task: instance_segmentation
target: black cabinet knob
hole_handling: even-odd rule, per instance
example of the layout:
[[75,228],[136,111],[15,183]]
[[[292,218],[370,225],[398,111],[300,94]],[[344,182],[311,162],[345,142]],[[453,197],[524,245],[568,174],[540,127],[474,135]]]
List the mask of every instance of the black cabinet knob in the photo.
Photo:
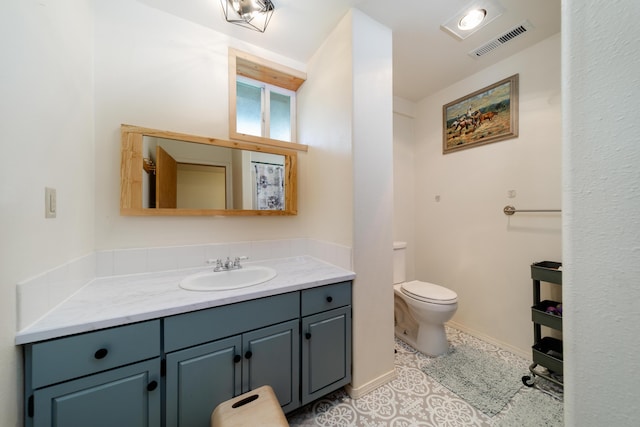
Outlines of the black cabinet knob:
[[328,296],[326,299],[327,302],[330,303],[334,300],[333,299],[331,296]]
[[252,357],[252,353],[251,351],[247,351],[245,354],[245,358],[248,359],[250,359]]
[[239,355],[235,355],[233,360],[235,364],[236,363],[239,363],[242,359],[243,358]]
[[147,386],[147,390],[149,391],[152,391],[156,389],[158,385],[158,383],[154,380],[155,381],[151,381]]
[[311,337],[311,333],[307,332],[306,334],[305,332],[305,337],[306,339],[310,339]]
[[102,359],[107,356],[108,352],[109,351],[105,348],[100,348],[102,349],[97,350],[94,354],[95,359]]

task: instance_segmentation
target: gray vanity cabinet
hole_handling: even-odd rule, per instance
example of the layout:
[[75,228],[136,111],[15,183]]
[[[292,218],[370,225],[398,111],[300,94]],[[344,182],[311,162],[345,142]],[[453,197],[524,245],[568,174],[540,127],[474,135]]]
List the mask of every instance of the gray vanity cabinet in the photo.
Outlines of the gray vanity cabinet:
[[302,291],[301,300],[302,324],[302,356],[301,401],[303,405],[308,403],[351,382],[351,282],[341,283]]
[[122,426],[141,427],[161,425],[160,320],[148,322],[31,344],[25,346],[25,384],[26,426],[45,427],[55,426],[76,427],[94,426],[101,427]]
[[[221,402],[266,384],[271,385],[284,411],[292,410],[300,406],[299,393],[299,292],[284,294],[165,318],[165,343],[167,367],[166,390],[166,427],[208,426],[212,410]],[[189,346],[180,350],[169,351],[183,346]]]
[[272,387],[284,411],[289,412],[346,384],[351,381],[351,281],[215,307],[117,327],[24,345],[25,369],[25,427],[114,427],[158,427],[208,427],[211,413],[219,403],[266,384]]

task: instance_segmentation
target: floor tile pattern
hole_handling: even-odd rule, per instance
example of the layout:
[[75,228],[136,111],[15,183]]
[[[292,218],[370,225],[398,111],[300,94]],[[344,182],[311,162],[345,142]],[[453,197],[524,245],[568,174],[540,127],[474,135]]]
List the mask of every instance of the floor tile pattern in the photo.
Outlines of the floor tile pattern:
[[[397,378],[357,400],[352,399],[341,389],[302,408],[289,415],[288,419],[291,427],[322,427],[326,426],[347,427],[452,427],[473,426],[482,427],[499,425],[502,414],[507,412],[521,393],[542,393],[537,389],[523,386],[509,404],[498,414],[491,418],[475,408],[424,373],[421,368],[433,360],[412,348],[396,338],[395,345],[395,359]],[[458,330],[447,327],[447,335],[451,345],[465,344],[490,353],[512,365],[521,368],[523,375],[528,373],[528,367],[531,362]]]

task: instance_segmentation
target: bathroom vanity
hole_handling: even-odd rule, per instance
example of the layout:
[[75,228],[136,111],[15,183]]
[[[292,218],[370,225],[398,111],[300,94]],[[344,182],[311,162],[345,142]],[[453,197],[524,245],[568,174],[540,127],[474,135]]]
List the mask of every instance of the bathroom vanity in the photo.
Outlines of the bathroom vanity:
[[[25,426],[115,426],[208,426],[211,413],[219,403],[265,384],[272,386],[284,411],[289,412],[351,382],[351,287],[352,273],[307,257],[275,262],[278,277],[263,284],[239,290],[218,292],[191,292],[178,288],[176,279],[186,276],[185,271],[96,280],[80,292],[49,315],[51,327],[45,327],[46,318],[17,335],[16,342],[24,345],[25,365]],[[111,315],[99,314],[103,309],[98,300],[103,298],[108,287],[116,294],[126,288],[139,299],[141,308],[120,319],[116,313],[127,310],[115,307]],[[86,319],[64,321],[65,304],[72,317],[84,305]],[[85,305],[91,294],[95,296],[94,306]],[[118,325],[93,330],[112,322]],[[171,294],[176,298],[169,304]]]

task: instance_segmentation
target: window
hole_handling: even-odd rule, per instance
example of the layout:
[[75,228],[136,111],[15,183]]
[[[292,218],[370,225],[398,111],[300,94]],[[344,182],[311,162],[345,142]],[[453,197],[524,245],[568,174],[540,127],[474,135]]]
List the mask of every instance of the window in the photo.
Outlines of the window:
[[236,129],[238,133],[261,137],[288,142],[293,142],[295,138],[295,92],[244,77],[238,76],[236,82]]
[[229,53],[229,130],[230,138],[287,148],[306,151],[307,147],[296,142],[296,92],[306,78],[306,74],[253,56],[230,48]]

